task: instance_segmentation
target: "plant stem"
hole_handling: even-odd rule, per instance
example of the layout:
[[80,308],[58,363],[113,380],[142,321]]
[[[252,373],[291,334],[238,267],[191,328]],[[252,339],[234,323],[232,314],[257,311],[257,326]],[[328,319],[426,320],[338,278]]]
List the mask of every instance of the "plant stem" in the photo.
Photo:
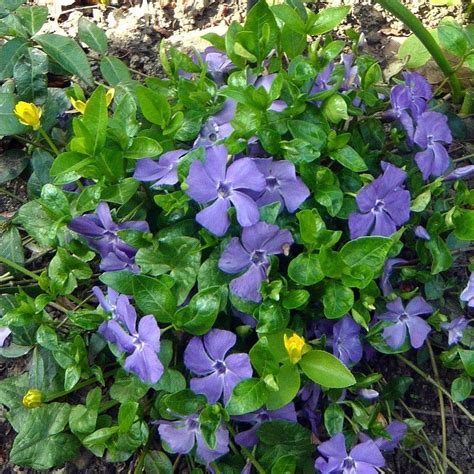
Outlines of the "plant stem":
[[52,140],[46,132],[41,126],[38,131],[41,135],[46,141],[50,147],[56,155],[56,156],[60,154],[60,152]]
[[1,256],[0,257],[0,263],[2,263],[7,266],[12,268],[28,276],[36,281],[40,281],[40,277],[31,271],[18,264],[11,260],[5,257]]
[[48,152],[51,152],[52,150],[37,142],[34,142],[23,137],[18,135],[13,135],[13,138],[27,144],[40,148]]
[[25,204],[27,201],[23,199],[11,192],[3,188],[0,188],[0,193],[8,196],[18,201],[23,204]]
[[474,422],[474,415],[469,412],[461,403],[453,400],[449,392],[443,387],[439,384],[431,377],[409,360],[400,354],[395,354],[398,358],[413,370],[419,374],[422,378],[437,388],[439,388],[444,395],[450,400],[468,417],[471,422]]
[[443,467],[445,473],[447,469],[447,440],[446,419],[445,412],[444,399],[443,394],[440,388],[440,380],[439,373],[436,362],[435,356],[431,345],[429,340],[427,338],[427,346],[429,353],[432,368],[436,381],[439,385],[437,389],[440,407],[441,425],[442,449]]
[[[255,468],[258,473],[261,474],[266,474],[266,472],[262,465],[260,464],[251,452],[251,451],[244,447],[241,447],[241,451],[245,456],[252,464]],[[232,436],[232,438],[235,438],[235,431],[232,426],[228,423],[227,426],[229,431]]]
[[375,1],[391,13],[398,19],[404,23],[421,42],[429,52],[448,80],[452,90],[454,102],[459,102],[462,97],[462,90],[460,82],[452,67],[439,46],[429,31],[425,28],[420,20],[398,0],[377,0]]
[[414,464],[425,473],[432,474],[432,472],[428,469],[425,467],[418,461],[413,457],[405,450],[402,448],[401,447],[401,452]]

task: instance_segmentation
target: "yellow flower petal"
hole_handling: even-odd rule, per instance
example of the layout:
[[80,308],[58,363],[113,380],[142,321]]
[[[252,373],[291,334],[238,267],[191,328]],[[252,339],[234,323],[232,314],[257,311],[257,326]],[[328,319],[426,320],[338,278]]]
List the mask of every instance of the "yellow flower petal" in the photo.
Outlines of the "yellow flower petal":
[[312,348],[306,343],[304,338],[294,333],[290,338],[284,333],[284,345],[287,352],[292,363],[295,364],[299,362],[304,354],[308,352]]
[[34,130],[38,130],[41,124],[40,121],[42,113],[42,109],[34,104],[22,101],[21,101],[16,104],[14,109],[14,113],[20,123],[27,126],[31,126]]
[[41,406],[41,405],[43,401],[43,395],[41,391],[37,389],[33,388],[34,389],[29,389],[27,393],[25,395],[22,400],[23,405],[27,408],[35,408]]
[[115,90],[114,88],[111,88],[107,90],[106,95],[106,101],[108,107],[112,102],[113,98],[114,98]]
[[80,100],[75,100],[74,98],[70,97],[70,101],[74,109],[82,114],[84,114],[85,109],[86,107],[86,103]]

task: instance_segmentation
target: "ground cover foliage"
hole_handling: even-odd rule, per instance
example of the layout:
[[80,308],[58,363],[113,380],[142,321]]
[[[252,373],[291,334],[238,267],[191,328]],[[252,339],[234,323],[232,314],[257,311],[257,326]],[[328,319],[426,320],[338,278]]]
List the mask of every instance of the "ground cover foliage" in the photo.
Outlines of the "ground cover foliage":
[[[0,400],[17,435],[10,453],[10,462],[40,470],[62,465],[86,449],[110,462],[133,460],[135,472],[170,472],[186,468],[193,472],[272,472],[372,473],[385,466],[384,453],[416,446],[424,431],[418,419],[401,419],[396,405],[414,380],[404,376],[387,380],[374,369],[381,357],[395,357],[434,386],[442,403],[450,401],[472,422],[474,417],[462,403],[471,395],[474,357],[469,311],[474,305],[474,282],[468,255],[474,231],[473,194],[467,183],[474,170],[468,157],[449,158],[449,145],[466,134],[463,122],[417,72],[403,71],[386,78],[376,60],[365,51],[363,36],[351,31],[345,43],[329,34],[348,15],[349,7],[332,7],[314,14],[296,0],[270,7],[260,0],[242,25],[233,22],[225,36],[206,35],[212,47],[191,57],[161,43],[159,50],[164,76],[135,81],[124,63],[108,54],[105,33],[84,18],[79,25],[79,41],[100,56],[100,77],[94,77],[87,56],[75,40],[54,34],[38,34],[48,15],[46,8],[25,6],[21,1],[4,2],[0,31],[8,40],[0,47],[0,134],[25,145],[8,151],[0,166],[2,183],[30,168],[29,198],[12,219],[1,221],[0,262],[8,272],[0,277],[0,356],[11,357],[31,356],[27,373],[0,381]],[[458,55],[470,68],[473,32],[449,19],[438,28],[440,40],[451,41],[455,30]],[[432,472],[459,468],[445,456],[442,449],[433,448]],[[74,77],[70,88],[49,87],[47,73]],[[438,367],[453,371],[452,384],[439,379]],[[418,365],[429,359],[435,374],[427,374]]]

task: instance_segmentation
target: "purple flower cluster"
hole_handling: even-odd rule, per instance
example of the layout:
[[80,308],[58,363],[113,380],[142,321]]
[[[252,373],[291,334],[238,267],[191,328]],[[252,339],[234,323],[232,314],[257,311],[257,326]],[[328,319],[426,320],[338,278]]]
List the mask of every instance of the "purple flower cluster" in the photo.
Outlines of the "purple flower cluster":
[[379,316],[379,320],[389,321],[395,323],[383,329],[382,335],[388,345],[394,349],[400,348],[405,341],[408,330],[411,346],[416,349],[422,346],[431,330],[429,325],[420,315],[432,314],[433,308],[422,297],[418,296],[409,301],[405,308],[400,297],[386,304],[387,312]]
[[350,236],[352,240],[362,236],[369,235],[390,236],[396,232],[397,228],[409,220],[410,212],[410,193],[404,188],[403,184],[406,179],[407,175],[404,171],[391,164],[383,163],[384,173],[362,189],[355,198],[360,212],[352,213],[349,217]]
[[149,227],[147,222],[143,221],[128,221],[117,225],[113,220],[107,203],[103,202],[98,205],[95,214],[88,214],[72,219],[69,225],[70,229],[84,236],[90,246],[98,252],[102,258],[100,268],[103,271],[112,271],[129,270],[133,272],[139,271],[134,259],[137,250],[126,243],[118,237],[118,232],[122,230],[134,230],[142,232],[149,232]]
[[160,349],[160,330],[155,319],[152,315],[145,316],[140,319],[137,326],[137,315],[127,296],[120,294],[109,288],[107,297],[95,286],[93,291],[97,298],[101,307],[106,311],[111,313],[112,319],[105,321],[99,328],[99,333],[108,341],[116,345],[120,352],[126,353],[124,369],[137,375],[143,382],[153,384],[159,381],[165,369],[158,357]]
[[243,229],[241,239],[236,237],[232,238],[221,256],[218,265],[223,272],[230,273],[244,273],[230,282],[230,288],[232,292],[241,298],[256,302],[261,301],[260,286],[267,276],[267,272],[270,265],[269,256],[283,253],[287,254],[292,243],[293,239],[289,231],[281,229],[277,226],[261,222]]
[[333,326],[332,338],[333,354],[341,360],[346,365],[355,365],[362,359],[363,353],[363,347],[360,338],[360,326],[355,322],[351,316],[346,315]]
[[408,142],[416,144],[420,149],[415,156],[415,160],[425,180],[431,176],[436,177],[441,176],[448,168],[450,163],[448,153],[445,146],[452,142],[452,136],[445,115],[438,112],[428,111],[428,103],[432,98],[431,86],[424,77],[416,73],[404,72],[405,84],[399,84],[392,88],[390,97],[392,109],[387,112],[386,117],[390,119],[398,120],[406,131]]
[[214,404],[223,397],[224,405],[228,402],[234,388],[239,382],[252,376],[252,369],[248,354],[239,353],[226,356],[227,352],[236,344],[236,335],[229,331],[214,328],[203,337],[193,337],[186,348],[184,355],[185,366],[194,374],[199,376],[191,379],[190,386],[195,393],[205,395],[209,403]]
[[458,343],[463,339],[464,331],[469,325],[469,320],[464,317],[458,317],[448,323],[441,324],[441,328],[448,332],[448,343],[450,346],[454,345]]

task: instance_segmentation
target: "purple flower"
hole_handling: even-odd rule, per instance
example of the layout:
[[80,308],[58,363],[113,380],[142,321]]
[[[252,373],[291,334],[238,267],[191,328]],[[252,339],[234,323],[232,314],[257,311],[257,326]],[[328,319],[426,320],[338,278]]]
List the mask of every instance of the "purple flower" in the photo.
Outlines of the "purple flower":
[[305,417],[310,423],[312,432],[316,434],[317,432],[317,428],[321,420],[321,414],[316,411],[319,401],[321,393],[321,387],[317,384],[310,382],[305,385],[298,393],[299,398],[303,401],[303,406],[301,411],[298,415]]
[[218,458],[228,453],[229,449],[229,434],[222,424],[219,427],[216,432],[216,445],[213,450],[208,446],[201,432],[198,415],[196,414],[182,418],[176,421],[159,420],[158,432],[167,450],[174,453],[185,454],[189,453],[193,448],[196,443],[197,445],[196,454],[199,460],[203,461],[205,464],[209,464]]
[[360,326],[353,320],[351,316],[346,315],[333,326],[333,340],[332,344],[333,348],[333,354],[337,357],[346,365],[358,363],[361,359],[363,354],[363,348],[359,337],[360,331]]
[[368,440],[353,447],[348,455],[345,445],[345,439],[343,433],[338,433],[328,441],[322,443],[318,447],[319,452],[324,456],[316,459],[315,466],[322,474],[377,474],[379,468],[384,466],[385,461],[378,447],[372,440]]
[[415,236],[423,240],[427,240],[427,241],[431,240],[431,237],[427,230],[423,227],[423,226],[419,225],[415,227],[414,232]]
[[231,99],[227,99],[224,103],[222,109],[216,114],[208,119],[201,129],[200,133],[194,143],[193,147],[196,148],[200,146],[209,147],[213,147],[217,142],[230,136],[234,130],[230,122],[234,117],[237,103]]
[[380,320],[390,321],[395,324],[384,328],[382,335],[388,345],[395,350],[401,347],[405,340],[407,331],[408,330],[411,344],[413,348],[417,349],[421,347],[426,339],[431,329],[428,323],[418,315],[431,314],[433,309],[422,297],[418,296],[409,301],[405,309],[400,297],[393,301],[387,303],[386,307],[388,311],[379,317]]
[[240,422],[255,423],[250,429],[239,432],[235,437],[235,442],[241,446],[248,448],[253,448],[258,442],[257,432],[263,422],[275,420],[284,420],[296,423],[297,419],[295,408],[293,403],[290,403],[285,406],[277,410],[269,411],[265,409],[261,409],[253,413],[233,417],[233,419]]
[[354,64],[354,54],[347,54],[343,53],[341,56],[341,61],[344,67],[344,73],[343,82],[341,86],[341,90],[345,91],[350,89],[354,86],[359,86],[360,82],[360,79],[358,75],[358,66]]
[[414,141],[423,151],[416,153],[415,160],[422,173],[424,179],[427,180],[430,176],[439,177],[448,169],[450,161],[448,153],[444,145],[452,143],[452,136],[447,121],[447,117],[443,114],[436,112],[425,112],[419,117],[417,127],[414,136]]
[[182,149],[175,150],[164,153],[157,161],[146,158],[138,161],[136,167],[133,177],[138,181],[147,182],[156,181],[151,187],[156,187],[164,185],[173,185],[178,183],[178,177],[177,170],[179,159],[189,151]]
[[267,273],[270,263],[269,256],[288,252],[290,245],[294,242],[289,230],[281,230],[278,226],[260,222],[252,226],[244,228],[242,232],[241,241],[236,237],[232,238],[220,258],[218,266],[223,272],[230,273],[246,272],[230,282],[230,288],[233,293],[243,299],[257,302],[261,301],[260,287],[262,282],[266,279]]
[[125,360],[124,369],[135,374],[144,382],[153,384],[159,381],[164,372],[164,368],[157,355],[160,349],[160,330],[155,319],[152,315],[145,316],[140,319],[137,331],[137,315],[135,309],[129,302],[119,298],[117,305],[117,320],[114,319],[104,322],[99,329],[99,333],[110,342],[117,345],[119,350],[128,354]]
[[8,344],[7,340],[11,334],[11,330],[7,327],[0,327],[0,348],[7,346]]
[[[135,255],[137,250],[130,247],[129,249],[124,249],[123,251],[118,248],[104,256],[101,261],[100,265],[100,269],[105,272],[110,272],[117,271],[128,270],[134,273],[138,273],[140,271],[138,265],[135,264]],[[120,241],[122,244],[124,243]]]
[[379,396],[379,392],[373,389],[362,388],[357,391],[358,395],[367,400],[371,401],[377,399]]
[[399,258],[390,258],[385,261],[383,273],[380,279],[380,287],[382,290],[383,296],[388,296],[393,292],[393,288],[390,282],[390,278],[394,267],[402,263],[406,263],[407,260]]
[[432,90],[431,86],[423,76],[417,73],[411,72],[402,72],[405,80],[406,87],[408,91],[411,105],[410,106],[411,111],[414,118],[417,119],[422,113],[426,111],[428,101],[432,99]]
[[445,177],[445,181],[449,181],[453,180],[464,179],[470,177],[473,173],[474,175],[474,165],[468,165],[461,167],[454,170]]
[[335,66],[334,62],[330,62],[317,76],[315,81],[310,91],[310,95],[314,95],[320,92],[326,91],[331,89],[333,85],[331,84],[332,74],[334,70]]
[[451,346],[458,343],[462,340],[464,331],[469,324],[469,320],[463,317],[458,317],[450,322],[441,324],[441,328],[448,331],[448,344]]
[[[393,421],[384,428],[387,433],[389,434],[391,439],[388,439],[383,437],[379,437],[374,440],[375,443],[381,451],[392,451],[396,449],[401,440],[405,437],[408,427],[405,423],[398,421]],[[359,439],[363,442],[372,439],[364,433],[359,433]]]
[[225,53],[222,52],[213,47],[207,47],[203,53],[203,59],[207,66],[207,71],[215,82],[219,85],[223,85],[225,75],[232,70],[235,66]]
[[404,171],[390,164],[386,164],[383,175],[378,177],[371,183],[365,186],[357,195],[356,200],[360,212],[356,213],[352,213],[349,217],[350,237],[353,239],[366,235],[371,235],[390,236],[396,232],[397,228],[409,220],[410,210],[410,193],[402,187],[407,175]]
[[123,252],[131,252],[136,253],[136,249],[134,249],[120,239],[117,234],[119,230],[131,229],[143,232],[149,232],[149,227],[146,221],[132,221],[116,224],[113,220],[107,203],[101,202],[98,206],[95,214],[86,214],[82,216],[74,218],[69,224],[69,228],[85,237],[91,247],[97,250],[103,257],[107,256],[110,252],[114,253],[117,249]]
[[206,150],[206,157],[204,162],[197,160],[191,164],[187,181],[188,187],[187,194],[196,201],[201,204],[213,202],[212,204],[198,213],[196,217],[197,222],[215,235],[220,236],[225,234],[230,224],[228,213],[231,204],[235,207],[239,224],[244,227],[250,226],[259,221],[259,211],[255,201],[245,192],[249,190],[259,192],[263,191],[265,187],[265,179],[251,159],[245,158],[235,161],[226,169],[227,153],[225,146],[221,145]]
[[125,297],[128,303],[128,297],[124,295],[121,295],[113,289],[107,286],[107,297],[99,287],[95,286],[91,289],[93,293],[97,299],[99,304],[104,311],[109,312],[115,317],[117,317],[117,304],[120,298]]
[[[253,84],[255,88],[263,87],[267,93],[269,93],[272,85],[277,75],[278,74],[270,74],[258,77]],[[289,106],[282,100],[274,100],[271,104],[268,110],[276,112],[281,112]],[[254,81],[250,80],[250,84]]]
[[460,296],[460,300],[466,302],[468,307],[473,308],[474,308],[474,272],[472,272],[469,279],[468,283],[466,287],[463,291]]
[[252,376],[252,370],[248,355],[243,353],[233,354],[226,357],[227,352],[236,344],[236,335],[229,331],[218,329],[213,329],[203,337],[192,337],[184,353],[184,364],[194,374],[200,378],[191,378],[190,387],[195,393],[206,395],[209,403],[214,405],[223,395],[224,405],[228,402],[234,388],[239,382]]
[[295,168],[294,164],[286,160],[275,161],[271,158],[267,159],[263,158],[256,158],[252,160],[256,165],[259,171],[265,176],[266,184],[265,190],[258,198],[256,202],[259,207],[276,202],[281,202],[281,210],[285,206],[289,213],[293,213],[307,199],[310,194],[309,190],[300,178],[296,176]]
[[414,132],[414,122],[412,117],[409,112],[411,109],[411,98],[409,90],[405,85],[400,84],[392,87],[390,94],[390,100],[392,108],[385,113],[383,116],[389,120],[398,120],[407,133],[408,141],[412,144]]

